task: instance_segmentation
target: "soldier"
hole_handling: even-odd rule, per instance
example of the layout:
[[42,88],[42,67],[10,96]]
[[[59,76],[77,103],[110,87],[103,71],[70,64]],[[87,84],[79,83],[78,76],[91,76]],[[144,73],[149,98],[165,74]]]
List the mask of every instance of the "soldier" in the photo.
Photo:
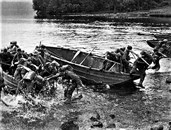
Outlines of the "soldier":
[[28,56],[24,54],[22,50],[19,48],[18,47],[17,52],[14,56],[12,60],[11,66],[12,66],[16,63],[14,62],[18,62],[21,58],[26,58],[27,60]]
[[153,54],[152,54],[154,66],[150,67],[150,68],[154,69],[159,70],[160,68],[159,60],[164,57],[168,57],[160,52],[159,51],[158,49],[154,49],[153,52]]
[[4,87],[5,87],[4,80],[2,76],[0,76],[0,101],[1,99],[1,92]]
[[45,65],[44,59],[42,57],[39,51],[35,50],[32,54],[31,56],[32,62],[32,63],[36,65],[36,66]]
[[23,66],[26,66],[27,62],[26,64],[27,59],[23,58],[21,58],[17,64],[16,62],[17,67],[14,73],[14,78],[18,81],[20,81],[24,76],[28,70]]
[[[116,62],[123,64],[122,63],[122,57],[124,53],[125,48],[120,48],[118,49],[113,52],[108,52],[108,50],[105,54],[105,59],[106,59]],[[114,63],[108,62],[106,61],[108,60],[106,60],[103,62],[103,66],[101,70],[104,70],[102,69],[107,70],[108,70],[112,67]]]
[[138,86],[144,87],[143,86],[143,82],[145,78],[146,74],[146,72],[145,72],[148,68],[148,66],[152,63],[153,59],[152,59],[151,55],[144,51],[143,51],[139,54],[141,54],[141,57],[137,57],[139,58],[135,60],[137,61],[134,62],[132,70],[130,71],[130,75],[132,75],[134,73],[139,73],[140,75],[140,80]]
[[17,41],[13,41],[9,43],[11,44],[10,45],[9,50],[11,54],[14,54],[18,51],[16,50],[20,47],[17,45]]
[[26,54],[25,55],[19,47],[17,50],[17,52],[14,56],[11,62],[12,73],[14,73],[16,68],[17,68],[17,64],[15,63],[18,63],[21,58],[23,58],[27,59],[28,57]]
[[60,67],[59,72],[55,75],[49,78],[46,79],[48,80],[60,77],[63,77],[61,78],[67,82],[67,86],[64,91],[64,97],[68,100],[66,101],[71,101],[72,95],[74,91],[77,87],[78,90],[78,87],[84,87],[84,86],[79,76],[77,75],[73,72],[73,68],[71,66],[67,65],[62,65],[64,66]]
[[13,58],[13,55],[6,49],[5,48],[1,54],[0,52],[0,61],[2,62],[2,66],[1,64],[3,70],[6,72],[10,72],[8,73],[11,74],[11,70],[10,65]]
[[124,68],[123,72],[129,73],[130,71],[130,65],[129,67],[130,60],[130,56],[129,55],[131,51],[132,53],[131,49],[132,51],[132,46],[130,46],[128,45],[122,56],[122,60],[123,70]]

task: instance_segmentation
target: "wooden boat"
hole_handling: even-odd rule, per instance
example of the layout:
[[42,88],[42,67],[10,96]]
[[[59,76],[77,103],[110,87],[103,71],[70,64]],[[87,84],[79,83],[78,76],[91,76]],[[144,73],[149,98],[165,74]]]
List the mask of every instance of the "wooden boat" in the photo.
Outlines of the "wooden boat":
[[[168,58],[171,58],[171,41],[169,41],[165,44],[167,47],[167,49],[163,52],[161,53],[165,54]],[[150,47],[154,48],[159,45],[160,41],[158,40],[148,40],[147,43]]]
[[[96,55],[89,53],[79,51],[71,49],[59,47],[45,46],[43,44],[43,47],[45,51],[45,56],[57,61],[59,64],[64,65],[71,65],[73,68],[75,73],[80,76],[83,81],[88,81],[92,83],[103,84],[108,84],[110,87],[130,82],[139,78],[139,75],[137,74],[132,76],[131,77],[129,73],[125,73],[121,72],[121,64],[119,63],[108,60]],[[112,64],[112,68],[111,66],[108,70],[101,70],[103,67],[105,61],[108,64]]]
[[8,90],[8,91],[12,91],[11,92],[16,90],[17,89],[17,85],[18,83],[14,78],[14,77],[10,75],[3,71],[1,65],[0,68],[0,76],[3,77],[4,81],[4,83],[6,87]]
[[150,13],[149,16],[154,17],[163,17],[167,18],[171,17],[171,14],[159,13]]
[[153,47],[158,46],[160,41],[158,40],[147,40],[147,43],[150,47],[155,48]]
[[158,40],[165,40],[163,39],[171,40],[171,33],[166,33],[162,34],[155,34],[154,37]]

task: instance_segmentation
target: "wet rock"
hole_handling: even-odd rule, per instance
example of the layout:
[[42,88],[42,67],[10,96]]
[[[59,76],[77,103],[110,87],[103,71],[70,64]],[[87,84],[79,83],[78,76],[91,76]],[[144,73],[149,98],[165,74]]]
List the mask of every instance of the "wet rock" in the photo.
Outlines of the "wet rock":
[[111,114],[109,115],[111,119],[109,122],[108,126],[105,128],[116,128],[116,126],[114,122],[115,116],[114,114]]
[[92,116],[90,119],[90,120],[96,122],[94,121],[98,121],[98,119]]
[[114,123],[112,123],[110,124],[105,128],[116,128],[116,125]]
[[69,122],[65,122],[61,125],[60,129],[63,130],[79,130],[79,126],[73,123],[75,122],[72,121],[67,121]]
[[164,129],[163,125],[158,125],[160,126],[155,126],[150,129],[151,130],[163,130]]
[[95,116],[93,116],[89,119],[92,121],[99,121],[100,120],[100,116],[98,112],[96,112]]
[[115,118],[115,116],[116,115],[112,114],[108,116],[112,117],[110,118],[113,119]]
[[169,76],[168,78],[167,76],[166,83],[171,83],[171,76]]
[[91,125],[91,128],[96,128],[94,127],[102,128],[103,126],[103,125],[100,121],[96,121],[92,123],[94,124]]
[[171,130],[171,120],[168,125],[169,125],[169,130]]
[[171,120],[169,123],[169,126],[171,126]]
[[159,119],[158,119],[154,121],[155,123],[159,122]]
[[96,112],[96,117],[99,121],[100,120],[100,116],[99,113]]

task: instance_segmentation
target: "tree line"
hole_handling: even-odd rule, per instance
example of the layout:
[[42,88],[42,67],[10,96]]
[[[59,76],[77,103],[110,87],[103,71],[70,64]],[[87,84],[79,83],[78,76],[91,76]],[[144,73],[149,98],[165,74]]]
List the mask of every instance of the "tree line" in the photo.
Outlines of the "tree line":
[[107,12],[115,13],[120,12],[126,12],[142,10],[148,10],[153,8],[165,6],[170,4],[169,0],[33,0],[33,8],[36,12],[37,18],[55,18],[60,16],[64,14],[80,13],[84,13]]

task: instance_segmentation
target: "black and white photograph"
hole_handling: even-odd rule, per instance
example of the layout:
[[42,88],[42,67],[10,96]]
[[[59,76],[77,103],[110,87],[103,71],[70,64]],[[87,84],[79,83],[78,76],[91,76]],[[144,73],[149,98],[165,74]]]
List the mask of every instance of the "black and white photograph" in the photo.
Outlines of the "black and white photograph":
[[171,0],[0,0],[0,100],[0,130],[171,130]]

